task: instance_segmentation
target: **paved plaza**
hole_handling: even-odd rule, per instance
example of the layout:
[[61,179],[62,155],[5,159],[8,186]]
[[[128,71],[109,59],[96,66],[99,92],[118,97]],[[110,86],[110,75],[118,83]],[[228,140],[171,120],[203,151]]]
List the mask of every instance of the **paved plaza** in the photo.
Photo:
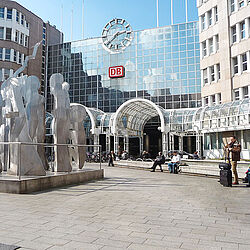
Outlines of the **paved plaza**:
[[242,185],[231,188],[226,188],[219,185],[218,179],[184,175],[172,175],[165,173],[123,168],[110,167],[105,169],[105,180],[94,182],[82,185],[51,190],[46,192],[24,195],[0,194],[0,243],[20,246],[24,249],[142,249],[238,249],[250,249],[250,190]]

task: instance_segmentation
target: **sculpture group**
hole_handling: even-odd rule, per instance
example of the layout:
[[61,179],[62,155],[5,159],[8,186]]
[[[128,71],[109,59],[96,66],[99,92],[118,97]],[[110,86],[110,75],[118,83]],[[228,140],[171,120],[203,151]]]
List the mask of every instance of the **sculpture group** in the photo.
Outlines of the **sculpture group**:
[[[17,77],[24,69],[27,65],[29,60],[35,58],[37,48],[40,44],[37,44],[32,55],[27,57],[22,67],[14,73],[14,75],[3,82],[1,86],[0,101],[0,142],[19,142],[26,143],[21,145],[15,144],[0,144],[0,173],[3,169],[10,174],[16,175],[43,176],[49,168],[49,166],[43,144],[45,140],[45,100],[43,96],[39,94],[40,82],[36,76],[27,76]],[[84,106],[77,104],[70,104],[69,93],[69,84],[64,82],[62,74],[53,74],[50,79],[50,85],[51,93],[54,97],[54,101],[52,114],[54,118],[52,122],[52,127],[54,143],[54,164],[56,172],[68,172],[72,171],[72,166],[82,169],[85,161],[85,147],[69,146],[69,144],[78,144],[85,145],[84,121],[86,118],[86,112]]]

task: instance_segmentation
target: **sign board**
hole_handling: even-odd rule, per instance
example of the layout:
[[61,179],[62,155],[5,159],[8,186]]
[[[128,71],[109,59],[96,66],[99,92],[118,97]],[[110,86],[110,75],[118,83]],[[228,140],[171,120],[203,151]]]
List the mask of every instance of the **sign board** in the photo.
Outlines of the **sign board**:
[[122,66],[116,66],[112,67],[109,67],[109,77],[112,78],[120,78],[125,76],[125,68]]

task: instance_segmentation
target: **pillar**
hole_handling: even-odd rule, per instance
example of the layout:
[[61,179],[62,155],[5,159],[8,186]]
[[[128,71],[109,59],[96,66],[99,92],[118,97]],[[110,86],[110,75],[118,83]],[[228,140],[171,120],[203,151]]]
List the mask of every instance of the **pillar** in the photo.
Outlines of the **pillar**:
[[130,137],[126,136],[124,138],[124,150],[129,153],[129,138]]
[[183,137],[181,134],[179,137],[179,150],[183,151]]
[[114,135],[114,153],[117,154],[118,154],[119,144],[119,137],[116,135]]
[[199,131],[196,135],[196,151],[197,151],[199,156],[201,156],[201,137]]
[[[99,134],[94,134],[94,145],[99,145]],[[99,147],[94,147],[94,153],[100,152],[99,151]]]
[[168,152],[168,133],[163,132],[162,135],[162,152],[164,156],[167,156]]
[[242,65],[242,56],[240,55],[237,56],[238,69],[238,73],[239,75],[242,74],[243,70]]
[[241,34],[240,23],[237,23],[236,26],[236,42],[240,42],[241,38]]
[[110,152],[110,135],[106,134],[106,151],[109,152]]
[[241,100],[245,99],[244,98],[243,88],[241,86],[239,89],[239,99]]
[[174,149],[174,136],[171,132],[170,134],[170,150],[173,151]]
[[139,137],[139,142],[140,152],[140,156],[142,154],[143,150],[143,137]]

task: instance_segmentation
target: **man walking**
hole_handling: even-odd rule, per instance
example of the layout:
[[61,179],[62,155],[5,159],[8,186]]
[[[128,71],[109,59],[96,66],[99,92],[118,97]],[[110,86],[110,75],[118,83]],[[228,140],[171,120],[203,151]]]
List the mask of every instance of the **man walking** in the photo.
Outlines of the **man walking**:
[[108,160],[109,158],[108,165],[109,166],[111,166],[109,165],[114,166],[114,162],[115,158],[116,157],[114,152],[112,150],[108,155]]
[[229,162],[230,160],[230,152],[231,154],[231,159],[232,171],[234,175],[234,180],[233,184],[235,185],[239,184],[238,180],[237,165],[237,161],[240,161],[240,158],[241,146],[236,139],[236,138],[237,137],[234,136],[230,137],[230,143],[225,146],[225,150],[226,148],[228,155],[227,155]]
[[163,156],[161,152],[159,152],[157,157],[156,158],[152,167],[151,166],[152,171],[150,172],[155,172],[155,170],[157,166],[158,164],[162,173],[163,171],[161,164],[164,164],[165,163],[165,159],[164,154]]

